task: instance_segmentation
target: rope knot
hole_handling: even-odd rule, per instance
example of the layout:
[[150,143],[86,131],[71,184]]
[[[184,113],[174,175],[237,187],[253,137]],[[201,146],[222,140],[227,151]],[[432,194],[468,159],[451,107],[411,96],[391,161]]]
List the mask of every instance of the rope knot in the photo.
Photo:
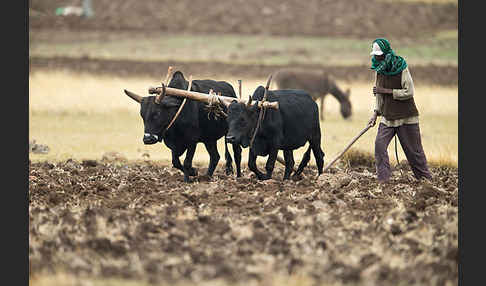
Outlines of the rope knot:
[[208,119],[211,120],[210,116],[212,115],[214,120],[216,120],[222,117],[227,117],[227,115],[224,111],[222,106],[224,105],[219,97],[221,95],[220,91],[217,95],[211,88],[209,91],[209,96],[208,103],[205,107],[206,111],[208,111]]

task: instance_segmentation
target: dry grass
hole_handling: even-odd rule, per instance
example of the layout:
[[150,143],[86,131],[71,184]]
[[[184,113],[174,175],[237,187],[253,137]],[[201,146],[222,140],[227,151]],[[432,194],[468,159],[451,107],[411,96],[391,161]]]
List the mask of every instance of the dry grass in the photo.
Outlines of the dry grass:
[[[143,159],[142,154],[147,153],[151,160],[170,160],[170,151],[164,144],[148,145],[142,144],[143,124],[139,114],[139,106],[122,93],[124,88],[143,95],[147,95],[147,87],[156,84],[161,79],[141,78],[124,78],[109,76],[97,76],[59,71],[53,72],[31,74],[29,80],[29,140],[35,139],[37,143],[49,145],[51,151],[47,154],[30,154],[30,159],[34,161],[40,160],[91,159],[101,159],[105,152],[117,151],[130,160]],[[421,114],[420,121],[423,144],[428,160],[432,163],[457,165],[458,155],[458,87],[416,86],[416,103]],[[371,92],[372,84],[363,82],[349,83],[344,82],[340,84],[344,88],[350,87],[354,113],[351,120],[344,120],[339,113],[339,104],[330,94],[326,100],[325,121],[321,122],[322,134],[322,147],[326,155],[324,162],[328,162],[346,146],[350,140],[364,128],[371,114],[374,99]],[[377,126],[367,131],[351,148],[367,152],[373,152]],[[259,85],[264,85],[265,79],[243,79],[243,97],[247,97]],[[210,159],[203,145],[198,145],[195,158],[196,162],[206,163]],[[389,147],[390,161],[395,164],[393,140]],[[237,78],[221,77],[216,79],[228,80],[237,89]],[[298,163],[305,149],[300,147],[295,153],[295,158]],[[218,147],[221,155],[224,151],[223,140],[220,140]],[[248,151],[246,148],[243,152],[243,162],[247,161]],[[399,145],[399,159],[404,160],[405,156]]]

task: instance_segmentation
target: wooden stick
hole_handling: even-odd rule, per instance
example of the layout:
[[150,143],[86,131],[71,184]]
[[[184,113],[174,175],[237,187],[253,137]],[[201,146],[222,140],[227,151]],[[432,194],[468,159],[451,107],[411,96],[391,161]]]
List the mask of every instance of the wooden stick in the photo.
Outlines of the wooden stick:
[[[171,66],[169,66],[167,72],[166,78],[164,83],[167,87],[168,86],[173,67]],[[155,103],[158,104],[159,104],[162,99],[164,95],[158,94],[155,99]]]
[[357,135],[355,136],[342,152],[337,155],[323,170],[323,172],[325,172],[351,147],[366,131],[372,127],[372,126],[373,125],[369,124]]
[[[166,129],[166,131],[171,127],[180,114],[187,100],[187,97],[185,97],[178,110],[173,118],[169,124]],[[192,75],[191,74],[189,80],[188,89],[186,90],[190,90],[192,85]]]
[[242,80],[238,80],[239,88],[239,99],[241,99],[242,91]]
[[172,73],[173,67],[171,66],[169,66],[168,69],[165,81],[164,82],[167,87],[169,84],[169,80]]
[[[204,102],[209,103],[211,96],[217,96],[225,105],[229,105],[233,100],[237,100],[238,102],[245,103],[245,101],[240,99],[231,97],[215,95],[209,95],[209,94],[192,91],[188,91],[169,87],[165,87],[166,95],[170,95],[174,96],[185,97],[195,100]],[[259,102],[259,107],[266,107],[276,109],[279,107],[278,102]],[[149,94],[161,94],[163,90],[162,87],[149,87]]]

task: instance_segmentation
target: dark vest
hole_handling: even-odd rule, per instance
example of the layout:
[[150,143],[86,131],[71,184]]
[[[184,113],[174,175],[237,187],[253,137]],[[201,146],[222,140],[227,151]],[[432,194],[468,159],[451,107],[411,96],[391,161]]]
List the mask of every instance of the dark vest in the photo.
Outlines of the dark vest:
[[[416,107],[413,97],[409,99],[405,100],[395,100],[391,94],[389,95],[383,95],[383,110],[382,115],[388,120],[395,120],[415,116],[419,115],[418,109]],[[394,89],[402,89],[401,81],[402,71],[401,73],[391,76],[377,74],[377,87],[389,88]]]

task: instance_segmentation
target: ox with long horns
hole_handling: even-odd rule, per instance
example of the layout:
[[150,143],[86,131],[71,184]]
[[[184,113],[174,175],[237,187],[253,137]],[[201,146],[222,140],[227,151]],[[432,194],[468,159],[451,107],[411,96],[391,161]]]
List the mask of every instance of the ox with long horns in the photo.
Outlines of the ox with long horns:
[[[206,96],[211,90],[227,98],[237,98],[233,88],[228,82],[209,80],[196,80],[188,82],[180,71],[175,72],[169,82],[171,71],[169,66],[167,77],[161,88],[149,88],[149,93],[156,94],[155,96],[141,96],[127,90],[123,90],[129,97],[140,104],[140,114],[144,123],[144,133],[143,140],[144,144],[153,144],[163,141],[167,147],[171,150],[173,166],[183,172],[185,182],[191,182],[190,176],[197,176],[197,170],[191,166],[197,143],[203,142],[210,156],[209,166],[206,175],[212,176],[220,158],[217,148],[217,140],[227,134],[228,126],[226,120],[220,117],[210,117],[205,104],[200,99],[182,98],[176,95],[170,96],[180,92],[184,92]],[[241,147],[237,144],[233,144],[233,149],[236,166],[236,175],[240,178]],[[233,173],[232,160],[225,141],[226,174]],[[186,151],[186,155],[182,166],[179,158]]]

